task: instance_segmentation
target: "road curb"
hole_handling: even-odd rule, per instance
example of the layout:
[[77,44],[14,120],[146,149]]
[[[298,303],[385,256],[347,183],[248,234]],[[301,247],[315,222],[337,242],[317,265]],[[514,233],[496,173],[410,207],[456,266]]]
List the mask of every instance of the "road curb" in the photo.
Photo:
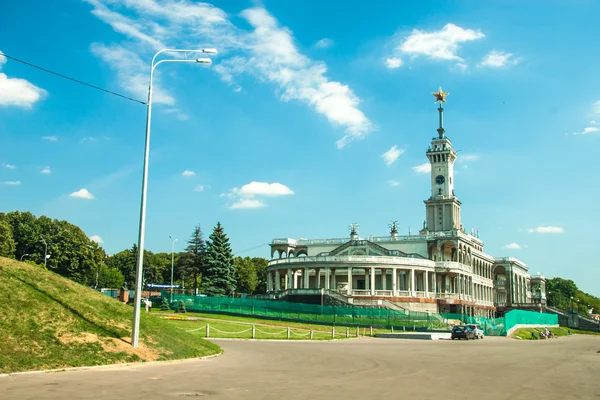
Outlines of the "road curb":
[[89,370],[98,369],[106,369],[118,367],[147,366],[147,365],[164,364],[184,361],[193,360],[202,360],[215,358],[223,354],[222,350],[220,353],[207,356],[201,357],[172,360],[155,361],[122,363],[102,365],[92,366],[71,367],[54,369],[17,372],[4,374],[0,374],[0,378],[22,375],[35,374],[49,373],[68,372]]

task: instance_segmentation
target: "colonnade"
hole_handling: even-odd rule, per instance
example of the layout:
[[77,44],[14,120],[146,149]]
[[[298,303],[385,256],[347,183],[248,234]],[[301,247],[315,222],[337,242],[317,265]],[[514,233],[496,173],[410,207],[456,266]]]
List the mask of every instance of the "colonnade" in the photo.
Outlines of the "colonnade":
[[[433,270],[427,270],[418,268],[361,266],[357,267],[324,267],[275,269],[267,272],[267,292],[291,289],[322,289],[344,291],[348,295],[408,297],[430,297],[471,300],[493,304],[493,288],[473,282],[473,276],[462,274],[437,273]],[[343,284],[340,289],[337,284]]]
[[522,303],[529,303],[530,301],[527,295],[528,288],[528,284],[529,280],[525,277],[519,274],[513,273],[512,280],[512,302],[517,304]]

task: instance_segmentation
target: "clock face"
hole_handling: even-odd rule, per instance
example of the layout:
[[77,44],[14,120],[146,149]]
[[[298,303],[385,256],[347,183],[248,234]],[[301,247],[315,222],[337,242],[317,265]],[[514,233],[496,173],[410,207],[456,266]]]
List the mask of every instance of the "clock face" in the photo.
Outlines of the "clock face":
[[438,175],[435,179],[436,183],[440,185],[444,183],[445,179],[443,175]]

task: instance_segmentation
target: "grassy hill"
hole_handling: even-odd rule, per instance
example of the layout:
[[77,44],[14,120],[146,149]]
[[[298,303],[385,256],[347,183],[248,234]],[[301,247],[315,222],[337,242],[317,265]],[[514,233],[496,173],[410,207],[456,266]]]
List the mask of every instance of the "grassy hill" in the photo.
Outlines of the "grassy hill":
[[9,259],[0,257],[0,368],[0,373],[116,363],[190,358],[215,354],[221,351],[219,347],[172,325],[156,316],[141,313],[140,347],[134,350],[130,345],[133,308],[94,290],[76,283],[44,269]]

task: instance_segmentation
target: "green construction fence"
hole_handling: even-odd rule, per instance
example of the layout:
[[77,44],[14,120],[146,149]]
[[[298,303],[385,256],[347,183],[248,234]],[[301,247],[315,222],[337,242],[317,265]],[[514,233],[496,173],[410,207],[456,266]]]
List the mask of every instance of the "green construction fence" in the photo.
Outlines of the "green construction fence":
[[[509,329],[516,324],[545,324],[552,325],[557,324],[557,316],[519,310],[513,310],[506,314],[505,318],[489,318],[459,314],[440,314],[434,313],[371,307],[341,306],[320,305],[288,302],[276,300],[267,300],[248,298],[190,296],[174,293],[171,307],[175,309],[179,301],[183,301],[188,311],[223,313],[311,323],[348,326],[368,326],[412,330],[450,330],[453,325],[469,323],[478,324],[488,336],[504,336]],[[170,295],[163,291],[163,297],[169,299]]]

